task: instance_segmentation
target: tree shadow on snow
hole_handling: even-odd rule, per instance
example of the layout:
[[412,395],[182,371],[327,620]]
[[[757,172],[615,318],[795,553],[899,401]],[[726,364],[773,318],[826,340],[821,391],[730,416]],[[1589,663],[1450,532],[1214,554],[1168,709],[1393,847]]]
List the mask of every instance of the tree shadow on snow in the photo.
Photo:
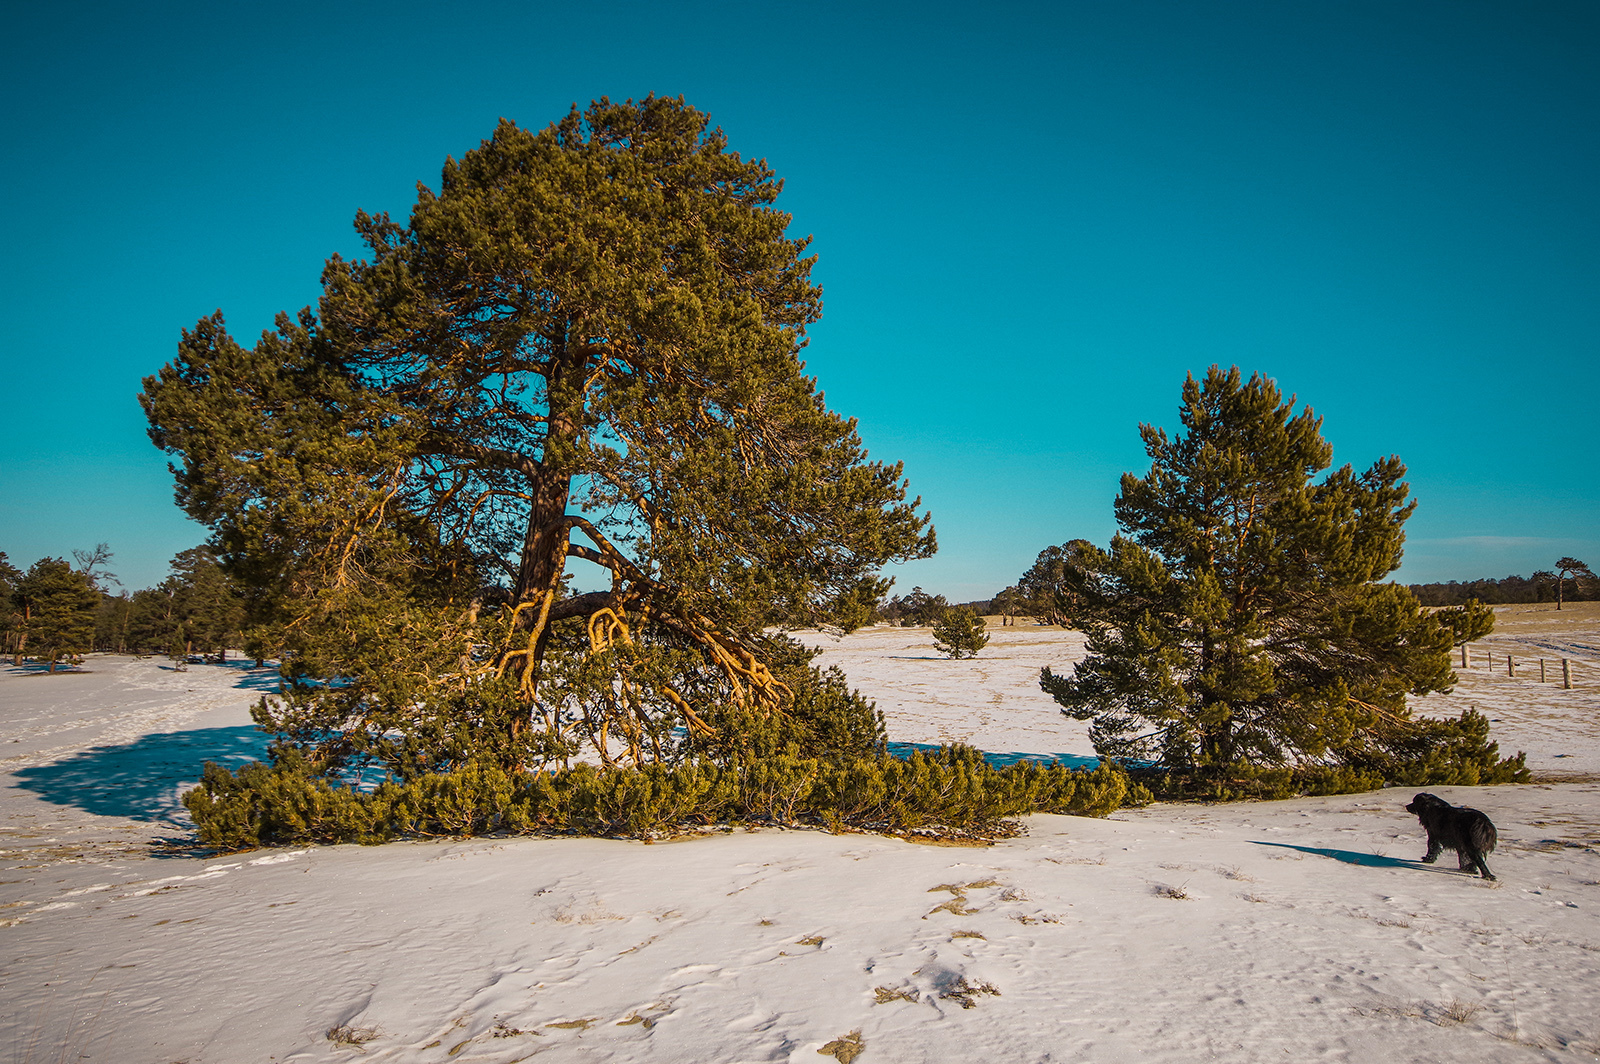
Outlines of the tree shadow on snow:
[[[982,751],[985,761],[993,768],[1003,768],[1021,761],[1030,761],[1043,765],[1061,764],[1070,769],[1095,769],[1100,763],[1099,757],[1059,753],[997,752]],[[906,760],[913,753],[919,751],[926,755],[936,754],[941,748],[940,744],[897,742],[890,741],[887,745],[888,752],[895,757]]]
[[240,690],[256,691],[266,694],[277,694],[283,681],[277,666],[255,667],[252,661],[241,660],[221,663],[213,662],[202,663],[192,662],[183,670],[172,664],[164,664],[156,666],[161,671],[194,673],[213,670],[224,670],[237,675],[233,687]]
[[97,815],[145,821],[188,823],[181,794],[198,782],[203,764],[212,760],[232,769],[250,761],[264,759],[269,736],[249,725],[147,734],[126,745],[97,747],[75,753],[50,764],[15,769],[16,788],[32,792],[53,804],[72,807]]
[[48,662],[28,660],[18,667],[7,662],[1,674],[8,676],[59,676],[92,674],[93,670],[65,662],[58,662],[54,673],[50,672]]

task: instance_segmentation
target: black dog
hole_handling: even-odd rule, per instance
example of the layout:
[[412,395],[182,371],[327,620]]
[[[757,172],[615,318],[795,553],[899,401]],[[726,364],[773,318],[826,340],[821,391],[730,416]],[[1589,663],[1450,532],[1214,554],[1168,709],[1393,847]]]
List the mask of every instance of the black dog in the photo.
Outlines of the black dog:
[[1454,806],[1430,793],[1420,793],[1405,807],[1408,812],[1415,814],[1427,830],[1428,850],[1421,860],[1425,863],[1435,863],[1442,849],[1457,851],[1460,871],[1478,871],[1485,880],[1495,880],[1485,861],[1485,855],[1495,849],[1498,834],[1489,817],[1476,809]]

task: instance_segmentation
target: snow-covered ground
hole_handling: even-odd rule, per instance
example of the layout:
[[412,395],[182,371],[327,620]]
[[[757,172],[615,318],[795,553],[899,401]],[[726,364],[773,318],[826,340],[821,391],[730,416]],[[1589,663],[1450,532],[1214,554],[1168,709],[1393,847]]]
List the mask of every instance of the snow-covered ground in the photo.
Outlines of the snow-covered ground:
[[[591,839],[484,839],[193,857],[178,796],[204,759],[242,760],[261,748],[247,712],[273,675],[228,665],[172,672],[164,661],[93,656],[81,674],[0,673],[0,1040],[14,1062],[473,1061],[807,1061],[835,1057],[874,1061],[1519,1061],[1595,1059],[1600,1035],[1600,608],[1506,613],[1453,694],[1424,700],[1423,713],[1482,707],[1506,750],[1525,749],[1546,783],[1517,787],[1436,789],[1446,798],[1487,810],[1501,829],[1494,884],[1418,862],[1424,838],[1399,791],[1230,806],[1158,806],[1097,820],[1035,815],[1024,836],[986,848],[925,846],[869,835],[744,830],[658,845]],[[939,659],[926,629],[873,629],[842,640],[810,636],[887,713],[892,741],[930,744],[957,740],[1013,755],[1089,755],[1083,725],[1062,718],[1035,683],[1041,664],[1066,669],[1083,651],[1076,633],[1006,627],[974,661]],[[1540,656],[1573,660],[1573,691],[1537,679]],[[1504,675],[1507,649],[1520,661],[1515,678]]]

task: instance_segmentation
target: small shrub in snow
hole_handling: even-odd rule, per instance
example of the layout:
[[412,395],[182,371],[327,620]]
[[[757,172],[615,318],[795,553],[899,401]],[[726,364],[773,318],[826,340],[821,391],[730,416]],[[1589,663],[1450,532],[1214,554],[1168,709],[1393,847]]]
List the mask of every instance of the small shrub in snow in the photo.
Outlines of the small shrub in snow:
[[989,641],[984,621],[970,607],[953,607],[946,610],[933,630],[936,649],[952,658],[974,657]]

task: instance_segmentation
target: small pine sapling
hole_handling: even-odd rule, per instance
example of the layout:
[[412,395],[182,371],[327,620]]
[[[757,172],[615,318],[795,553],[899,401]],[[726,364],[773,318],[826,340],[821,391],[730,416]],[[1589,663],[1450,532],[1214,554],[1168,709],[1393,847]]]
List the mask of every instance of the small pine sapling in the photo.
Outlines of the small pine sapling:
[[969,607],[961,606],[948,609],[933,629],[936,649],[952,658],[973,657],[989,642],[985,622]]

